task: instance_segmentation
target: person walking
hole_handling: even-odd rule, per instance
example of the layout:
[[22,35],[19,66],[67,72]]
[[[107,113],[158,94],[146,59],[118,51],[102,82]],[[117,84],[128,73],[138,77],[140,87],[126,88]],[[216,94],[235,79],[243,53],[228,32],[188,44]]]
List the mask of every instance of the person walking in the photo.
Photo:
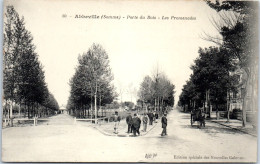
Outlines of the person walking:
[[167,121],[166,114],[165,112],[163,116],[161,119],[163,131],[162,130],[161,136],[166,135],[167,135],[166,129],[167,125]]
[[133,123],[133,132],[135,137],[137,132],[138,134],[139,136],[140,134],[140,132],[139,131],[141,122],[140,118],[138,118],[136,114],[134,114]]
[[157,123],[156,118],[156,109],[153,113],[153,122],[156,123]]
[[129,114],[126,118],[126,122],[128,126],[128,130],[127,133],[132,133],[133,129],[132,130],[133,119],[130,112],[127,114]]
[[155,114],[155,119],[158,119],[159,117],[159,115],[157,111]]
[[143,131],[146,132],[148,122],[148,118],[147,113],[144,113],[143,120],[142,118],[143,124]]
[[153,123],[153,118],[154,116],[152,112],[150,112],[148,113],[149,121],[149,125],[152,125]]
[[118,130],[119,124],[121,119],[120,116],[119,116],[117,111],[115,111],[114,120],[114,133],[117,134],[118,134]]

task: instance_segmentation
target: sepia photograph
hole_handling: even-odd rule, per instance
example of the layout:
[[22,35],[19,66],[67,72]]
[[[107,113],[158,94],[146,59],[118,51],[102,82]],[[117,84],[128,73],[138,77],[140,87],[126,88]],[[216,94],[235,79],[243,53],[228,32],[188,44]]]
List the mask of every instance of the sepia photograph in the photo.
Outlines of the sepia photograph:
[[4,0],[2,22],[3,26],[2,87],[2,162],[146,162],[193,163],[198,162],[230,163],[257,162],[258,152],[258,105],[259,21],[259,1],[195,0],[107,0]]

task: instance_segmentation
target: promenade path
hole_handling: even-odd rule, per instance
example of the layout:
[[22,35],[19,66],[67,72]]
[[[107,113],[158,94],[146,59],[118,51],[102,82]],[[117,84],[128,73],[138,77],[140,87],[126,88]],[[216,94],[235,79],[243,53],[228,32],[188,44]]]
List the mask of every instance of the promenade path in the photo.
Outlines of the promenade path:
[[213,161],[214,162],[234,162],[241,161],[255,162],[257,155],[257,138],[231,129],[212,122],[207,122],[206,127],[201,129],[194,126],[190,127],[190,115],[174,109],[168,116],[168,135],[161,137],[160,134],[162,129],[160,123],[146,135],[138,137],[126,137],[108,136],[101,133],[89,123],[73,123],[73,117],[65,114],[61,114],[53,117],[47,122],[43,122],[36,126],[15,127],[2,129],[2,161],[9,162],[103,162],[178,162],[182,161],[189,162]]

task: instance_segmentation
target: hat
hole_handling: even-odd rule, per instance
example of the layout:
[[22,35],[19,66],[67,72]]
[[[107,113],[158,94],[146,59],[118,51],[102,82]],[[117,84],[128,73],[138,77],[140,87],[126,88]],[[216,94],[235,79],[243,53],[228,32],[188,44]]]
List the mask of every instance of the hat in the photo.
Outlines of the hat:
[[137,116],[136,112],[134,115],[135,116]]

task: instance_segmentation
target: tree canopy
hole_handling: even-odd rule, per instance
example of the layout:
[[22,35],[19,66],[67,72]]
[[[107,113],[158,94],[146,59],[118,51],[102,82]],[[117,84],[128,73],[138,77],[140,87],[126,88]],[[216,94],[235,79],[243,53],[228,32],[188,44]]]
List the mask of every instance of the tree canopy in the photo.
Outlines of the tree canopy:
[[173,106],[174,104],[175,85],[173,85],[166,75],[162,73],[160,75],[156,76],[153,78],[147,75],[148,76],[145,76],[141,84],[140,83],[140,88],[138,92],[139,97],[142,102],[148,104],[153,104],[155,109],[157,110],[161,110],[160,107]]
[[190,78],[183,87],[182,92],[179,99],[181,106],[186,104],[191,108],[191,102],[195,102],[197,106],[201,107],[206,100],[206,92],[210,90],[210,98],[212,102],[220,104],[224,104],[226,100],[227,92],[231,90],[235,90],[238,81],[235,76],[231,76],[230,73],[236,69],[236,66],[232,59],[229,55],[227,50],[222,48],[214,47],[205,48],[205,49],[199,48],[199,56],[194,62],[191,68],[193,72]]
[[20,104],[27,104],[27,106],[31,106],[37,103],[50,109],[54,110],[58,110],[59,106],[53,95],[49,91],[47,85],[45,81],[45,77],[43,67],[39,61],[37,53],[35,51],[36,47],[33,43],[33,38],[31,33],[26,29],[24,20],[23,16],[22,19],[15,10],[13,6],[8,6],[5,10],[4,21],[4,41],[3,46],[4,58],[3,75],[4,73],[3,82],[4,100],[9,100],[13,103]]
[[70,96],[68,104],[68,108],[74,110],[83,110],[83,106],[92,107],[93,101],[97,103],[98,100],[100,105],[110,104],[114,99],[117,95],[115,92],[114,86],[112,84],[113,77],[109,63],[109,59],[107,54],[101,45],[94,43],[89,49],[89,50],[78,57],[78,61],[79,65],[77,66],[76,71],[74,75],[70,81],[71,90],[70,92]]

